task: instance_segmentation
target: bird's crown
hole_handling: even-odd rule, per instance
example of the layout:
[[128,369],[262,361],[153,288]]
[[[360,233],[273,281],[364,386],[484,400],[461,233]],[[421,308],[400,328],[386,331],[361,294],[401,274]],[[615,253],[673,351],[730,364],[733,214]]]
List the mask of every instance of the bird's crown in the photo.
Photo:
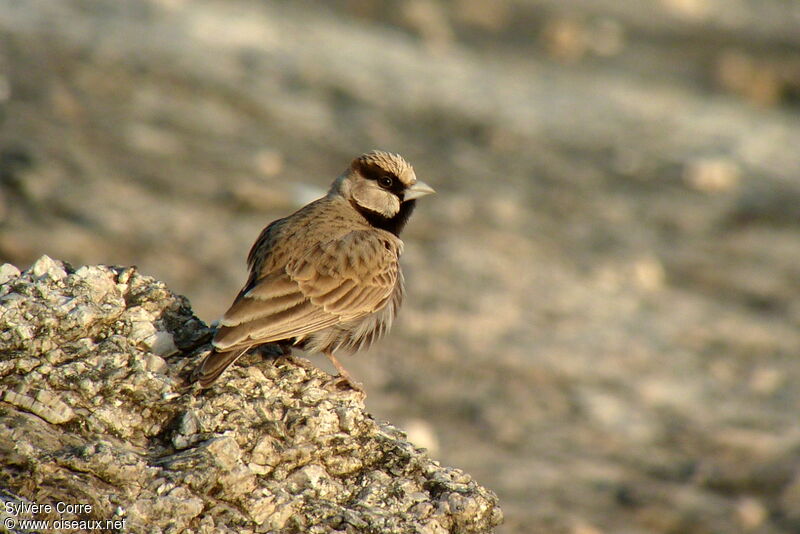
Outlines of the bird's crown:
[[407,187],[415,184],[417,179],[413,168],[401,155],[379,150],[373,150],[358,157],[353,160],[351,167],[354,171],[358,171],[367,178],[371,178],[375,175],[390,174],[398,178]]

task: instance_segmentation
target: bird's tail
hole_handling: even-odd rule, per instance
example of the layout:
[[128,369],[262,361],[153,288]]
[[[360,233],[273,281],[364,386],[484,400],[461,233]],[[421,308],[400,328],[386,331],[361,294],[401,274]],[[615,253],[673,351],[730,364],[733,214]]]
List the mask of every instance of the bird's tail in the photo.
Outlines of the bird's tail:
[[199,383],[202,388],[207,388],[232,364],[247,351],[251,347],[247,346],[242,348],[237,348],[230,350],[221,352],[213,351],[205,358],[195,375],[195,381]]

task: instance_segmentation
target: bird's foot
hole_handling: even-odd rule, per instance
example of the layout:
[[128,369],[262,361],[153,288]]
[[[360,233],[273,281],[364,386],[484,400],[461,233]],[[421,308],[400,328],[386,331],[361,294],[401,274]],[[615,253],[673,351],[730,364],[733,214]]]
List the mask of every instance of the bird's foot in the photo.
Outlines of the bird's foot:
[[290,352],[281,355],[276,358],[277,362],[283,361],[304,369],[308,371],[314,370],[317,368],[308,359],[301,357],[295,355]]
[[354,380],[334,355],[332,352],[323,352],[325,354],[336,368],[339,374],[335,382],[335,386],[338,387],[346,385],[355,391],[360,393],[366,397],[366,393],[361,383]]
[[366,392],[363,387],[363,384],[354,380],[349,374],[342,374],[340,373],[335,379],[333,383],[337,389],[342,389],[349,388],[365,396],[366,396]]

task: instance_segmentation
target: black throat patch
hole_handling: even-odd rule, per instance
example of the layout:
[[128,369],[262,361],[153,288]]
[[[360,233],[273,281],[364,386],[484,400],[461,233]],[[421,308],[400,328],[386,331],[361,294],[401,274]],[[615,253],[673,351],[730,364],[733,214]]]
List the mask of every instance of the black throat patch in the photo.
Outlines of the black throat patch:
[[416,200],[409,200],[401,203],[399,212],[392,217],[387,217],[379,213],[361,206],[354,202],[352,203],[356,210],[373,226],[387,231],[398,236],[406,224],[414,209],[416,204]]

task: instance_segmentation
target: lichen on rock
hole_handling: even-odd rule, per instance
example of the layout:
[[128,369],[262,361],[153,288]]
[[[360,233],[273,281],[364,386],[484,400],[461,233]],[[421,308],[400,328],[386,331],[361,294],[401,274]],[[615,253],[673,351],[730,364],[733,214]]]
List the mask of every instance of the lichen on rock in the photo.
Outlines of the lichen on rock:
[[92,504],[92,513],[75,516],[81,519],[125,519],[126,532],[490,532],[503,518],[495,495],[458,469],[443,467],[408,442],[402,432],[369,416],[358,393],[338,389],[327,373],[286,360],[263,360],[250,355],[248,365],[234,366],[217,385],[204,392],[186,381],[204,350],[210,331],[193,313],[186,299],[172,293],[165,285],[128,267],[86,266],[77,269],[44,256],[23,273],[9,265],[0,266],[0,446],[2,499],[41,503]]

